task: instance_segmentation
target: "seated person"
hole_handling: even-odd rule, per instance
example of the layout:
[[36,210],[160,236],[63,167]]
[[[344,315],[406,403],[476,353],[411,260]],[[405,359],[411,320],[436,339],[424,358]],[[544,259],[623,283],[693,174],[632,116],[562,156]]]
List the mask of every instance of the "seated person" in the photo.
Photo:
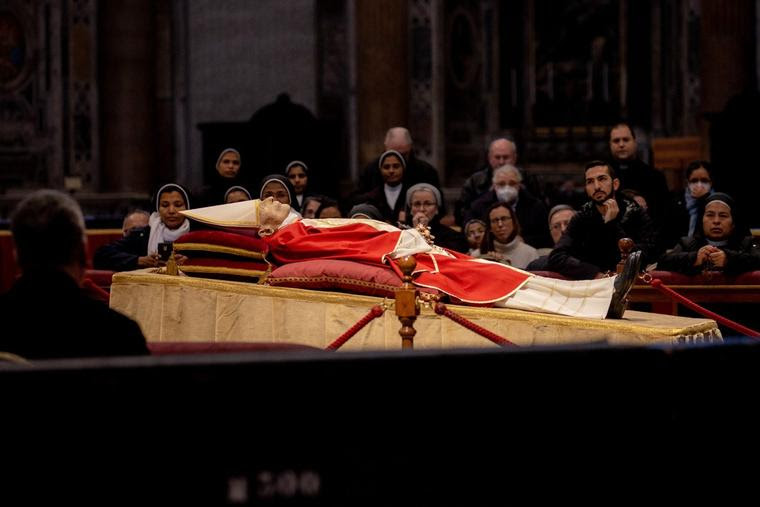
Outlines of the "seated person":
[[406,163],[404,158],[398,151],[388,150],[381,155],[378,162],[378,167],[383,183],[364,194],[359,195],[354,199],[354,203],[369,203],[373,205],[381,212],[384,221],[394,224],[405,221],[405,197],[408,186],[404,182]]
[[571,220],[549,257],[548,269],[573,280],[600,278],[605,277],[614,272],[620,259],[619,240],[628,237],[634,241],[634,249],[642,252],[642,262],[647,264],[656,260],[659,254],[656,243],[656,232],[646,211],[633,201],[622,196],[619,191],[620,183],[613,168],[607,162],[595,160],[585,164],[584,176],[586,192],[590,200],[585,204]]
[[239,151],[233,148],[225,148],[219,155],[215,167],[216,170],[211,177],[209,184],[203,187],[200,192],[199,199],[201,206],[209,206],[224,203],[224,197],[226,192],[230,187],[245,184],[240,175],[241,163],[241,157]]
[[129,233],[135,229],[148,226],[150,214],[146,211],[139,209],[130,212],[125,216],[122,229],[123,233],[123,237],[126,237]]
[[367,203],[361,203],[353,206],[349,212],[349,218],[366,219],[370,219],[382,221],[382,216],[378,209],[374,205]]
[[[164,185],[157,191],[155,199],[156,211],[150,215],[148,226],[133,230],[129,235],[113,243],[101,246],[94,254],[93,261],[94,268],[115,271],[125,271],[148,267],[156,267],[165,265],[165,261],[161,259],[158,253],[158,243],[172,242],[190,230],[190,222],[179,212],[190,208],[188,194],[184,188],[177,184],[172,183]],[[175,260],[179,266],[186,261],[186,257],[180,254],[175,254]]]
[[232,186],[225,192],[224,199],[225,204],[244,201],[248,200],[252,200],[252,196],[248,190],[241,186]]
[[520,235],[520,225],[513,209],[505,203],[498,202],[491,205],[487,213],[489,223],[480,251],[480,258],[507,264],[517,268],[523,269],[532,261],[538,258],[537,250],[531,246],[524,243]]
[[338,202],[334,199],[326,198],[321,204],[316,213],[316,218],[324,219],[329,218],[343,218],[339,208]]
[[389,265],[400,275],[399,267],[390,260],[413,255],[417,262],[413,282],[417,285],[436,289],[463,302],[482,304],[492,303],[496,306],[525,310],[591,318],[620,318],[625,310],[625,298],[638,272],[640,261],[639,251],[630,255],[621,276],[576,282],[550,279],[530,274],[507,265],[474,258],[429,244],[417,229],[400,229],[380,221],[347,219],[320,220],[316,219],[293,219],[289,207],[270,198],[259,202],[231,204],[184,211],[184,216],[212,225],[222,225],[229,231],[233,225],[242,231],[254,231],[267,242],[272,260],[277,264],[324,259],[339,259],[380,266]]
[[145,340],[139,326],[132,320],[110,308],[101,301],[90,298],[81,287],[85,272],[86,242],[84,217],[79,206],[69,195],[53,190],[39,190],[24,198],[15,209],[11,218],[11,230],[15,245],[16,259],[22,273],[8,292],[0,296],[0,318],[3,328],[0,338],[0,350],[16,354],[28,359],[136,355],[148,354]]
[[305,195],[307,195],[308,183],[309,178],[308,173],[308,168],[306,164],[298,160],[294,160],[287,165],[285,170],[285,174],[291,183],[297,203],[297,208],[301,209]]
[[515,209],[517,217],[521,225],[523,241],[536,248],[548,247],[552,244],[547,224],[547,210],[545,205],[527,191],[522,183],[522,174],[517,167],[508,164],[497,168],[493,172],[491,189],[479,196],[471,205],[470,210],[465,212],[465,222],[475,217],[487,221],[486,214],[493,204],[497,202],[506,203]]
[[272,174],[264,177],[260,186],[260,199],[264,199],[270,197],[279,202],[290,205],[295,212],[298,212],[300,207],[295,197],[295,191],[288,178],[282,175],[276,174]]
[[464,232],[469,246],[468,255],[475,257],[480,257],[480,250],[486,231],[486,223],[479,219],[471,219],[464,225]]
[[694,235],[701,227],[700,221],[704,211],[706,199],[715,192],[713,188],[713,172],[711,164],[707,161],[699,160],[690,163],[686,169],[685,175],[687,184],[685,189],[677,196],[673,207],[674,215],[671,220],[668,220],[667,229],[672,239],[672,243],[667,247],[672,247],[679,238]]
[[323,200],[327,199],[327,197],[322,195],[312,195],[304,198],[304,202],[301,208],[301,213],[304,218],[316,218],[316,212],[320,207]]
[[731,276],[760,269],[760,249],[754,244],[752,236],[746,234],[746,228],[740,227],[734,200],[725,193],[715,193],[707,197],[701,227],[693,236],[683,237],[672,250],[661,257],[658,263],[658,270],[673,271],[693,276],[703,271],[721,271],[725,274]]
[[460,232],[440,223],[439,211],[441,208],[442,198],[438,189],[430,183],[418,183],[408,189],[405,196],[407,208],[406,214],[408,218],[407,225],[415,227],[421,224],[428,227],[434,239],[434,243],[438,246],[463,253],[468,251],[466,240]]
[[[554,246],[557,245],[568,226],[571,220],[577,213],[571,206],[564,204],[558,204],[549,211],[549,227]],[[526,268],[528,271],[543,271],[548,270],[548,260],[551,249],[547,248],[537,249],[540,257],[531,262]]]

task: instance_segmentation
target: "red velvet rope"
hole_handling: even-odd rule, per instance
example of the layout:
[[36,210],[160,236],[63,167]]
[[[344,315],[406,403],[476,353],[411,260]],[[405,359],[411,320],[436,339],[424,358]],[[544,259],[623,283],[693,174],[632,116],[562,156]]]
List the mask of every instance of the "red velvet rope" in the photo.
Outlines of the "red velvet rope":
[[443,303],[436,303],[435,307],[435,311],[438,315],[442,315],[447,317],[466,328],[482,336],[496,344],[504,347],[517,345],[504,338],[497,335],[485,329],[471,321],[451,311]]
[[384,313],[384,309],[381,306],[377,305],[371,308],[370,312],[363,317],[355,324],[333,342],[326,347],[325,350],[336,350],[351,338],[371,321],[380,316]]
[[703,315],[713,319],[722,324],[738,332],[750,337],[756,338],[760,338],[760,333],[719,315],[699,305],[664,285],[660,279],[652,279],[649,284],[689,308]]

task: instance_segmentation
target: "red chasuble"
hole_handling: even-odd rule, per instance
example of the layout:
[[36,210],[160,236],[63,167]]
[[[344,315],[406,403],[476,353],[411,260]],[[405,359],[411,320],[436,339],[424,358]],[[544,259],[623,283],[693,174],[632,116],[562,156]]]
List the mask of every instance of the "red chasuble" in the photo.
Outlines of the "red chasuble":
[[401,276],[395,262],[391,262],[392,253],[410,249],[417,262],[413,282],[419,286],[437,289],[466,302],[481,304],[490,303],[506,298],[523,285],[531,274],[506,265],[474,258],[451,251],[431,250],[415,230],[402,231],[391,226],[371,221],[335,221],[304,220],[282,227],[274,234],[266,238],[273,259],[279,264],[318,259],[337,259],[354,261],[372,265],[390,265]]

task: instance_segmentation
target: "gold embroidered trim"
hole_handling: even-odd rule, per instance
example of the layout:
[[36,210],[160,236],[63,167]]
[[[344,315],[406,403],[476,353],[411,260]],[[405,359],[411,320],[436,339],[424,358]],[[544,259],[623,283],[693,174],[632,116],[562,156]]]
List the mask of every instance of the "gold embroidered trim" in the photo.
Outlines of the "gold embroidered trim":
[[[533,327],[557,325],[584,330],[607,330],[610,336],[620,334],[627,334],[640,337],[642,344],[647,343],[647,338],[668,339],[673,342],[687,336],[694,336],[700,333],[710,333],[720,339],[720,334],[714,321],[707,319],[699,319],[647,313],[627,310],[623,319],[604,319],[598,320],[547,314],[502,308],[487,308],[451,305],[453,309],[459,314],[469,319],[495,319],[526,323]],[[240,294],[249,294],[309,302],[318,302],[367,307],[382,303],[383,297],[342,293],[325,290],[315,290],[255,284],[241,281],[224,281],[184,276],[168,276],[151,273],[150,267],[142,270],[115,273],[113,277],[112,292],[123,284],[183,286],[225,291]],[[422,306],[421,314],[434,314],[433,310]],[[657,316],[657,322],[652,322],[652,316]]]
[[264,254],[240,248],[209,244],[199,243],[174,243],[174,249],[178,251],[205,251],[229,254],[252,258],[259,260],[266,260]]
[[192,266],[184,265],[179,268],[184,272],[195,273],[210,273],[225,274],[258,277],[265,276],[269,271],[248,270],[244,269],[221,267],[199,266]]
[[347,278],[329,276],[325,276],[311,277],[280,277],[270,278],[267,284],[275,286],[279,286],[283,282],[292,282],[308,284],[329,282],[330,283],[339,283],[360,286],[370,288],[377,288],[392,292],[400,287],[396,286],[385,284]]

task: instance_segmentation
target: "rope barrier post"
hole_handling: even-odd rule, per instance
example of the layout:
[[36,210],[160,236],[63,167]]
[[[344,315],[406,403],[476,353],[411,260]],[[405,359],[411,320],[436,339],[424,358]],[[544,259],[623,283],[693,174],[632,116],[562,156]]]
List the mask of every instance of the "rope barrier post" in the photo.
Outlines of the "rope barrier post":
[[402,349],[413,349],[413,340],[416,333],[413,324],[419,314],[419,306],[417,302],[416,288],[412,284],[412,274],[416,265],[416,260],[412,256],[407,256],[397,261],[397,263],[403,275],[402,282],[402,286],[395,291],[395,308],[397,316],[402,325],[399,331],[402,341]]
[[621,255],[620,260],[616,266],[616,274],[620,275],[623,271],[626,261],[629,256],[635,245],[632,239],[628,238],[621,238],[618,242],[618,247]]

